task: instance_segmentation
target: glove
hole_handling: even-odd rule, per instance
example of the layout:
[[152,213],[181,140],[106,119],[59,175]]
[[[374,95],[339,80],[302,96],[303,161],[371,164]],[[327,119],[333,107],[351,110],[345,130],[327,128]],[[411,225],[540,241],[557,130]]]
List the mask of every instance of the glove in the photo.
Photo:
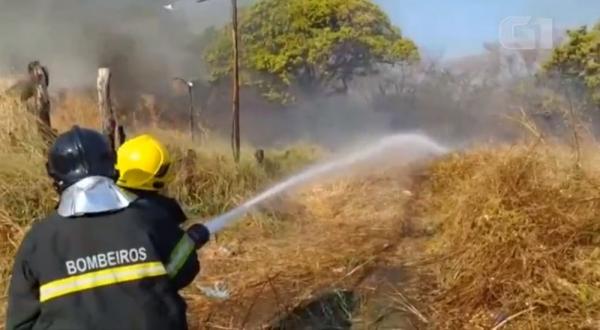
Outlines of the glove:
[[195,245],[196,249],[199,249],[207,243],[210,239],[210,233],[208,229],[202,224],[195,224],[193,225],[187,229],[187,233],[190,238],[191,238]]

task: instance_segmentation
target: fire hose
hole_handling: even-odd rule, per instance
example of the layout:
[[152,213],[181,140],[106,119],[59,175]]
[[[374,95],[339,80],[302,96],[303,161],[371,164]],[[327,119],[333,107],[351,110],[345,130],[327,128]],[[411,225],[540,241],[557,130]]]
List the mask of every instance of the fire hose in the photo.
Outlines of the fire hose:
[[245,205],[241,206],[223,214],[213,218],[203,224],[200,219],[191,220],[189,226],[186,230],[188,234],[196,244],[197,248],[199,248],[206,244],[210,239],[210,236],[218,233],[232,222],[245,214],[251,208]]

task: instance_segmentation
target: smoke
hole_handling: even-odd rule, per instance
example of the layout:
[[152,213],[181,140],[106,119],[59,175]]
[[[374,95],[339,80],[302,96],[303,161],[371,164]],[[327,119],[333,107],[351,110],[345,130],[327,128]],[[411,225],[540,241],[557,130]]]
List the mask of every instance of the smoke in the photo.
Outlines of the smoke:
[[[113,70],[113,92],[118,104],[126,108],[136,102],[141,93],[151,93],[166,101],[165,112],[175,119],[174,112],[183,113],[187,107],[187,97],[172,95],[171,78],[176,77],[191,79],[205,77],[201,58],[202,34],[207,27],[222,25],[230,20],[230,0],[215,0],[199,3],[193,0],[180,0],[174,3],[174,11],[164,10],[167,0],[0,0],[0,76],[6,73],[24,73],[28,61],[39,60],[48,67],[51,77],[50,91],[55,92],[61,89],[80,89],[94,86],[98,66],[110,66]],[[255,90],[242,88],[242,138],[259,147],[285,144],[299,140],[306,140],[335,148],[401,131],[420,131],[442,140],[460,143],[485,136],[513,136],[503,128],[508,122],[498,119],[515,107],[530,108],[545,100],[535,100],[530,96],[517,103],[512,90],[518,86],[513,80],[516,72],[525,72],[518,78],[526,81],[534,71],[511,67],[525,63],[528,68],[536,68],[535,63],[523,62],[531,56],[518,53],[510,56],[524,56],[521,61],[501,61],[506,55],[492,49],[489,53],[456,61],[450,65],[459,69],[451,74],[439,64],[433,71],[426,61],[417,68],[385,67],[377,76],[358,78],[352,82],[349,93],[342,95],[303,95],[294,106],[285,108],[264,102]],[[228,135],[231,125],[231,92],[229,82],[216,91],[199,82],[195,94],[200,120],[211,129]],[[240,7],[250,4],[253,0],[239,0]],[[479,62],[482,68],[474,68]],[[501,78],[508,74],[510,79]]]
[[[329,95],[308,95],[298,98],[297,103],[288,107],[277,107],[257,101],[257,95],[247,90],[242,96],[242,138],[259,147],[283,146],[300,140],[321,145],[334,150],[341,150],[399,132],[424,134],[453,145],[463,145],[482,140],[511,140],[518,137],[523,129],[505,116],[515,115],[515,108],[526,105],[514,95],[521,82],[528,82],[530,78],[515,75],[508,81],[504,75],[505,71],[515,71],[502,68],[488,73],[492,60],[482,62],[481,68],[471,67],[456,73],[447,70],[439,63],[430,64],[426,61],[414,67],[384,67],[379,74],[368,77],[358,77],[351,83],[348,93]],[[218,131],[228,132],[230,121],[229,111],[223,111],[223,106],[229,109],[229,99],[225,98],[215,103],[222,106],[210,106],[212,124],[220,113],[220,118],[216,127]],[[498,62],[496,66],[504,66],[503,62]],[[533,100],[532,94],[525,101]]]
[[197,33],[208,25],[221,22],[227,18],[228,1],[216,1],[204,4],[191,3],[202,8],[194,10],[194,15],[190,16],[187,3],[181,2],[174,11],[167,11],[162,7],[167,3],[154,0],[0,0],[0,73],[23,73],[29,60],[39,60],[48,67],[51,75],[51,90],[93,86],[98,66],[108,65],[113,67],[115,90],[126,89],[127,93],[140,92],[156,92],[165,86],[173,76],[189,76],[198,75],[201,68],[201,55],[194,52],[193,44],[197,37]]

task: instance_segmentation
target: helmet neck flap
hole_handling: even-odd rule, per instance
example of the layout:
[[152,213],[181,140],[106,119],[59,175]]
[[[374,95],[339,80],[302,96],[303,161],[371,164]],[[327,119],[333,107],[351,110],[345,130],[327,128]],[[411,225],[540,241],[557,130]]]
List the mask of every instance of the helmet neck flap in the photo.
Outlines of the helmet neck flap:
[[75,217],[84,215],[108,212],[120,210],[129,206],[137,197],[134,195],[126,192],[118,187],[111,178],[100,176],[90,176],[78,181],[67,188],[61,193],[60,200],[57,210],[58,214],[63,217]]

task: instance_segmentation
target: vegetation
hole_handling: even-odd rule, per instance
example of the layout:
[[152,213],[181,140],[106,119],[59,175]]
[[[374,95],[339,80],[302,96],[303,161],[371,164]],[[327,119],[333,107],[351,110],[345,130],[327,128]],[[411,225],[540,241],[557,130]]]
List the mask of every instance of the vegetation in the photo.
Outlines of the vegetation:
[[[569,40],[554,51],[541,76],[545,83],[555,73],[563,87],[582,92],[566,95],[534,85],[533,80],[511,77],[511,84],[503,84],[496,78],[505,67],[490,68],[484,77],[419,66],[397,66],[376,77],[374,92],[362,90],[372,110],[400,114],[401,121],[393,123],[395,130],[426,128],[448,143],[454,137],[459,145],[476,140],[479,145],[431,162],[401,166],[396,161],[404,155],[393,152],[348,173],[315,183],[276,198],[251,214],[201,250],[202,274],[185,292],[192,329],[316,328],[321,327],[456,329],[567,329],[595,330],[600,328],[600,171],[596,142],[583,132],[585,118],[575,118],[576,103],[592,101],[600,105],[599,26],[570,31]],[[241,20],[244,79],[272,100],[288,102],[295,96],[331,88],[343,92],[354,77],[376,73],[378,68],[419,59],[415,45],[399,33],[376,5],[367,0],[260,0],[243,12]],[[299,144],[265,152],[265,159],[258,159],[246,145],[239,165],[230,160],[229,145],[206,132],[199,141],[189,141],[184,133],[148,120],[136,128],[133,122],[128,135],[149,131],[166,141],[177,162],[177,177],[167,192],[181,201],[191,217],[208,218],[227,211],[282,178],[319,159],[327,152],[316,146]],[[20,102],[0,97],[0,254],[0,289],[5,295],[14,251],[28,226],[54,208],[57,198],[44,170],[46,142],[40,137],[34,119]],[[94,98],[68,94],[54,104],[53,123],[60,132],[75,122],[92,127],[99,124]],[[215,42],[205,55],[216,81],[229,75],[229,33],[213,30],[203,36]],[[213,298],[209,289],[217,283],[223,283],[230,293],[227,299]],[[571,147],[546,137],[559,131],[572,142]],[[504,116],[525,128],[525,134],[499,119]],[[502,56],[500,48],[492,48],[495,63]],[[482,137],[497,138],[491,143],[483,143]],[[532,59],[526,70],[536,67]]]
[[557,75],[559,79],[564,80],[566,84],[581,88],[591,99],[596,105],[600,105],[600,23],[594,27],[590,28],[585,26],[568,32],[568,40],[562,45],[555,49],[550,60],[545,65],[545,70],[551,74]]
[[[344,315],[343,321],[358,326],[414,324],[440,329],[492,327],[505,324],[508,329],[582,328],[594,329],[600,319],[597,283],[600,279],[597,269],[600,232],[597,221],[599,205],[600,168],[596,166],[597,156],[587,152],[577,164],[569,150],[559,145],[532,144],[469,151],[465,154],[455,154],[427,166],[425,173],[379,161],[377,170],[312,185],[291,196],[283,196],[222,235],[202,251],[203,273],[195,285],[186,290],[185,295],[193,312],[190,320],[192,328],[213,327],[256,328],[266,324],[337,324],[340,313]],[[279,151],[268,150],[266,160],[260,165],[247,153],[238,166],[231,162],[227,144],[211,142],[196,148],[179,132],[151,129],[174,150],[179,166],[176,181],[169,192],[184,202],[189,213],[204,218],[221,213],[283,176],[318,158],[323,152],[311,146],[298,146]],[[33,219],[39,219],[56,204],[56,196],[43,170],[44,142],[31,127],[35,121],[18,102],[0,101],[2,156],[6,161],[0,167],[2,201],[0,211],[1,286],[5,291],[14,249]],[[231,294],[224,302],[207,296],[206,289],[219,282],[225,284]],[[334,308],[326,293],[337,289],[351,293],[353,298]],[[382,286],[389,282],[392,288],[373,291],[372,281]],[[419,278],[416,282],[406,280],[407,276]],[[334,314],[325,310],[343,308]],[[305,313],[310,313],[310,320],[303,319]],[[315,314],[315,302],[321,312]]]
[[499,148],[474,150],[462,155],[454,155],[434,165],[429,171],[430,177],[422,186],[418,217],[436,233],[428,244],[430,257],[437,261],[428,268],[434,278],[435,289],[430,291],[430,308],[439,328],[447,329],[466,328],[491,328],[506,320],[509,329],[597,329],[600,324],[599,258],[600,224],[597,220],[600,215],[600,173],[594,148],[585,152],[581,166],[577,166],[569,149],[555,145],[532,144]]
[[[366,75],[376,72],[378,64],[395,64],[418,59],[418,51],[413,42],[403,37],[399,29],[393,26],[385,13],[370,0],[260,0],[242,13],[240,25],[241,35],[241,56],[245,83],[259,87],[267,99],[289,102],[297,92],[313,93],[329,87],[341,93],[347,90],[349,81],[356,75]],[[230,28],[226,27],[206,53],[206,59],[211,69],[213,78],[217,80],[227,76],[231,70],[231,45]]]

